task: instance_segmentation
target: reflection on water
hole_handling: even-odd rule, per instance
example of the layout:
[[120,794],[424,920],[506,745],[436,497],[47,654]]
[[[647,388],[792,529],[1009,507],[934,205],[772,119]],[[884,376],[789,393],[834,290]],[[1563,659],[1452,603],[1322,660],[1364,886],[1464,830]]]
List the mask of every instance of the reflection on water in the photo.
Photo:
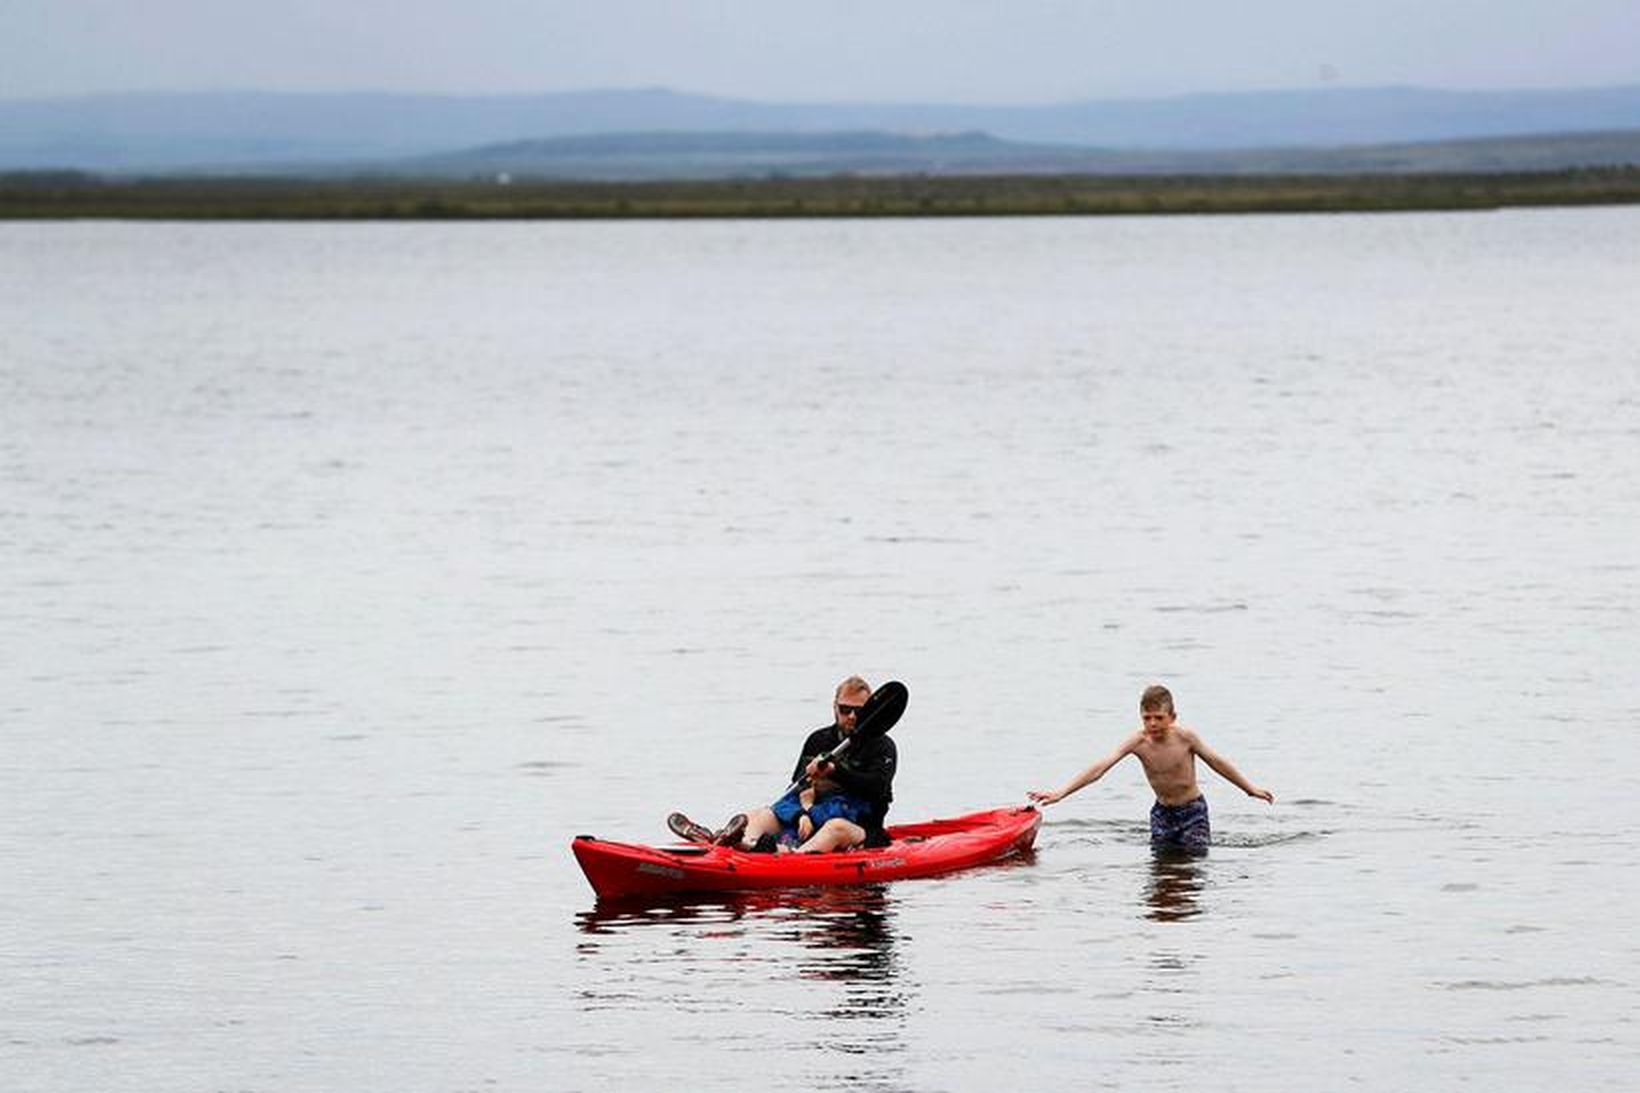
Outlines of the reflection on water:
[[1180,921],[1198,916],[1204,911],[1199,899],[1204,887],[1202,868],[1205,851],[1194,851],[1173,847],[1153,847],[1149,880],[1145,890],[1145,898],[1148,905],[1146,917],[1155,921]]
[[[749,939],[780,977],[841,988],[813,993],[809,1015],[897,1024],[908,1009],[912,991],[901,972],[893,899],[885,885],[706,894],[655,901],[601,901],[575,917],[584,939],[579,951],[588,959],[605,956],[597,938],[631,938],[659,928],[673,949],[681,936],[691,939],[691,960],[710,963],[736,959]],[[868,1040],[854,1046],[841,1038],[830,1046],[848,1053],[876,1053],[885,1047],[880,1029]],[[718,943],[729,940],[736,944],[734,952]]]

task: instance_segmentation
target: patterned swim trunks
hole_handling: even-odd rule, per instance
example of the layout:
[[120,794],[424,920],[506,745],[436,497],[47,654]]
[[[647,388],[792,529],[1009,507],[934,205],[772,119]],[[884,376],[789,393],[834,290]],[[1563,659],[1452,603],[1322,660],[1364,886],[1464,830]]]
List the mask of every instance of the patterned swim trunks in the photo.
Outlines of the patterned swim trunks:
[[1169,806],[1156,801],[1150,812],[1151,841],[1153,845],[1184,847],[1190,849],[1205,849],[1210,843],[1210,826],[1207,802],[1203,796],[1199,796],[1181,805]]
[[[869,805],[864,800],[842,792],[834,792],[820,798],[807,810],[815,831],[831,819],[839,817],[855,824],[864,824],[869,813]],[[802,842],[798,829],[798,821],[803,812],[799,790],[793,790],[769,807],[783,827],[778,837],[778,842],[795,847]]]

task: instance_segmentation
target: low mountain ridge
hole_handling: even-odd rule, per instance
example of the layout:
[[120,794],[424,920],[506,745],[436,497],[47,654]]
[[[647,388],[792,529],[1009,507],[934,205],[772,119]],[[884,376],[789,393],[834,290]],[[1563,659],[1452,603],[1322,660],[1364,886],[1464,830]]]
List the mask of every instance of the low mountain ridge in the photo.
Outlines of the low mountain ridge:
[[1555,134],[1330,148],[1274,148],[1200,152],[1184,151],[1101,149],[1004,141],[986,133],[898,134],[877,132],[793,133],[661,133],[607,134],[508,143],[353,168],[351,172],[400,177],[594,180],[713,179],[744,177],[916,174],[1194,174],[1199,175],[1519,172],[1640,164],[1640,128],[1604,133]]
[[1392,145],[1541,133],[1603,132],[1640,128],[1640,86],[1540,91],[1449,91],[1420,88],[1326,88],[1015,106],[877,103],[763,103],[648,89],[501,96],[245,93],[112,94],[0,102],[0,169],[70,168],[130,172],[218,171],[297,163],[334,165],[445,154],[450,150],[522,141],[634,132],[826,133],[847,132],[936,133],[985,132],[1004,142],[1170,152],[1207,152],[1233,149]]

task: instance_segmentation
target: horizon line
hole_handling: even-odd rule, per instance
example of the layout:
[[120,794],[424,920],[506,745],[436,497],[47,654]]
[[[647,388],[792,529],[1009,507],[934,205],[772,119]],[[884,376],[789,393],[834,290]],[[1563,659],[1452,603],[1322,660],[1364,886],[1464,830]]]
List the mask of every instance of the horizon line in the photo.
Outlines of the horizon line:
[[905,99],[767,98],[678,89],[661,85],[614,86],[532,91],[432,91],[369,89],[286,89],[221,87],[107,90],[0,96],[0,104],[31,104],[109,99],[212,97],[433,99],[482,101],[603,96],[660,96],[765,106],[951,108],[1006,110],[1025,110],[1107,103],[1179,102],[1193,99],[1360,93],[1415,92],[1457,96],[1482,95],[1547,95],[1610,91],[1640,90],[1640,77],[1633,82],[1526,86],[1453,87],[1418,83],[1374,83],[1350,84],[1335,82],[1229,90],[1206,90],[1142,94],[1110,94],[1020,102]]

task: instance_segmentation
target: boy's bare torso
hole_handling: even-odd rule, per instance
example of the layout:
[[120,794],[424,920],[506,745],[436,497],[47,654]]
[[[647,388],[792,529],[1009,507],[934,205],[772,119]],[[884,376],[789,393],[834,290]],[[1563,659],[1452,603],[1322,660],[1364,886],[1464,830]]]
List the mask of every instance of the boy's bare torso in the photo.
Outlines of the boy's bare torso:
[[1027,795],[1038,804],[1052,804],[1098,780],[1129,753],[1138,756],[1148,782],[1161,805],[1174,807],[1187,804],[1202,795],[1195,775],[1195,762],[1198,757],[1219,775],[1249,795],[1273,804],[1274,794],[1248,781],[1229,761],[1208,747],[1194,731],[1177,723],[1170,692],[1158,685],[1146,689],[1140,704],[1141,729],[1125,738],[1116,749],[1087,768],[1057,790],[1033,790]]
[[1195,734],[1182,726],[1172,725],[1159,732],[1142,730],[1130,738],[1129,750],[1140,760],[1149,784],[1162,805],[1174,806],[1186,803],[1201,795],[1195,773]]

